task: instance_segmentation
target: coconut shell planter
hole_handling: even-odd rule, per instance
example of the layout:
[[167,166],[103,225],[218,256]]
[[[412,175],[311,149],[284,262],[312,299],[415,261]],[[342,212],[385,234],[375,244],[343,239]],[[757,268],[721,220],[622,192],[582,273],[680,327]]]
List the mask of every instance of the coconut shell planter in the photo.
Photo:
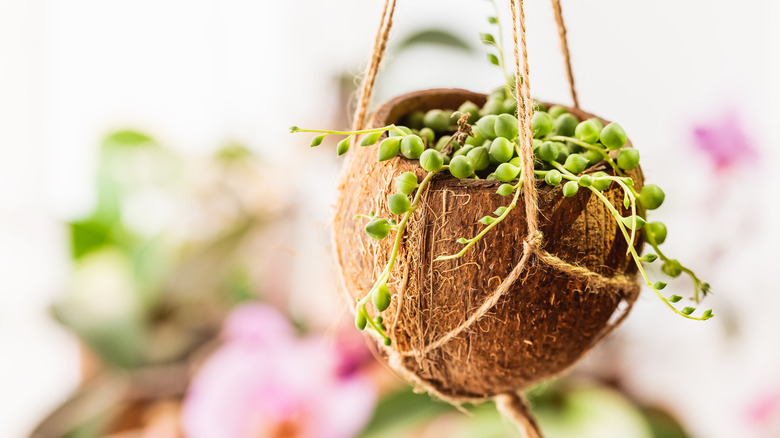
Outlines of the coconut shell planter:
[[[457,403],[496,399],[498,407],[530,436],[542,436],[518,392],[566,370],[620,324],[630,311],[640,291],[640,279],[668,308],[687,319],[706,320],[714,315],[680,303],[682,296],[664,293],[666,282],[651,280],[643,265],[657,262],[669,278],[685,274],[693,280],[695,303],[709,292],[709,286],[681,263],[661,252],[668,231],[663,223],[647,221],[647,211],[661,206],[666,195],[656,184],[645,184],[638,153],[620,125],[579,110],[572,76],[568,75],[574,106],[570,107],[531,100],[522,0],[510,0],[517,68],[506,84],[488,95],[457,89],[432,89],[399,96],[377,107],[366,123],[367,106],[392,20],[395,1],[386,4],[372,60],[364,81],[352,131],[291,128],[292,132],[316,133],[310,146],[319,146],[328,135],[338,137],[337,155],[348,154],[334,216],[334,249],[344,292],[351,302],[357,328],[368,333],[383,359],[408,381],[446,401]],[[500,50],[488,58],[505,72],[501,46],[491,34],[482,34],[482,40]],[[559,3],[553,0],[559,27],[563,26]],[[560,32],[570,74],[564,31]],[[490,24],[499,25],[498,16],[489,18]],[[652,250],[641,255],[646,242]]]
[[[511,285],[509,292],[479,321],[440,347],[423,354],[426,347],[458,327],[486,301],[522,258],[526,230],[524,213],[518,209],[460,259],[435,261],[436,257],[460,252],[459,236],[477,234],[483,226],[477,220],[506,202],[496,191],[502,182],[456,178],[446,173],[435,176],[409,221],[388,286],[396,297],[382,315],[395,351],[403,357],[400,365],[446,396],[475,398],[488,397],[519,389],[562,372],[595,344],[609,328],[608,323],[622,301],[633,303],[639,288],[633,278],[637,270],[626,253],[627,245],[606,207],[593,196],[584,193],[574,198],[563,197],[561,185],[551,187],[537,182],[539,193],[540,229],[546,240],[545,250],[569,264],[588,269],[599,276],[592,278],[533,258],[527,271]],[[401,156],[378,163],[375,149],[358,148],[346,167],[334,221],[336,253],[347,291],[357,300],[371,288],[392,250],[391,238],[376,242],[363,231],[366,222],[353,219],[356,215],[370,211],[387,211],[387,197],[395,193],[394,178],[409,170],[422,179],[426,173],[417,161]],[[459,107],[467,100],[483,106],[487,96],[460,90],[430,90],[401,96],[380,106],[367,125],[369,129],[395,124],[414,111]],[[617,184],[603,193],[622,209],[623,194]],[[587,169],[586,174],[608,169],[605,162]],[[641,171],[633,171],[636,187],[641,188]],[[593,116],[570,108],[582,120]],[[641,248],[640,238],[634,245]]]

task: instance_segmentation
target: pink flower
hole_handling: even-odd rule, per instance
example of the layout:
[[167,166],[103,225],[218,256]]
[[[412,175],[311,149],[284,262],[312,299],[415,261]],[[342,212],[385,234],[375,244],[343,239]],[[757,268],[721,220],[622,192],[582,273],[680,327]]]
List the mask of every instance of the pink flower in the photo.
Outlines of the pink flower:
[[693,132],[696,148],[703,152],[714,163],[716,171],[722,171],[733,167],[744,162],[754,162],[758,156],[758,152],[741,123],[735,111],[727,111],[717,119],[712,120],[708,123],[694,127]]
[[184,402],[182,420],[185,433],[190,438],[290,438],[341,438],[354,436],[360,431],[372,414],[376,398],[376,388],[353,367],[344,365],[354,362],[354,357],[341,353],[346,350],[328,347],[328,340],[323,336],[297,337],[288,321],[273,308],[259,304],[249,304],[235,310],[225,323],[223,331],[224,344],[207,360],[192,381]]
[[780,390],[775,390],[761,394],[749,404],[746,410],[747,419],[754,425],[759,426],[766,426],[774,420],[778,419],[777,415],[780,415]]

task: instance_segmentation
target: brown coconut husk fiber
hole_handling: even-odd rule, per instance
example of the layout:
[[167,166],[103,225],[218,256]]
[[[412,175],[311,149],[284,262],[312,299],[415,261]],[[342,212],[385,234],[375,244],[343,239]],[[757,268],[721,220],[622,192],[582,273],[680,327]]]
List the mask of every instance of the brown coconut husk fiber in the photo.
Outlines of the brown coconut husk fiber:
[[[636,269],[627,253],[627,245],[608,209],[588,190],[582,190],[573,198],[563,198],[560,188],[537,183],[540,241],[527,241],[525,211],[519,207],[460,259],[433,262],[437,256],[454,254],[463,247],[455,240],[476,235],[483,226],[477,220],[510,201],[496,194],[499,181],[459,180],[443,173],[435,176],[410,220],[388,285],[393,295],[392,305],[383,314],[392,346],[376,345],[392,368],[418,385],[449,401],[472,401],[515,392],[565,371],[624,319],[637,296]],[[353,302],[369,290],[389,259],[393,239],[374,241],[362,230],[366,222],[353,217],[373,210],[387,217],[387,196],[396,192],[394,178],[406,171],[414,172],[421,179],[426,173],[417,162],[400,157],[377,163],[376,147],[358,147],[351,151],[341,184],[334,222],[335,251],[344,287]],[[414,110],[452,109],[469,100],[481,106],[487,96],[457,89],[422,91],[401,96],[380,106],[369,121],[368,128],[386,126]],[[626,216],[630,212],[622,207],[623,193],[615,183],[603,193]],[[643,178],[640,169],[629,173],[639,191]],[[583,120],[593,115],[571,107],[569,111]],[[605,162],[586,170],[611,172]],[[520,262],[525,262],[520,273],[513,271]],[[497,289],[503,288],[503,293],[496,299]],[[640,248],[643,243],[639,238],[635,247]]]

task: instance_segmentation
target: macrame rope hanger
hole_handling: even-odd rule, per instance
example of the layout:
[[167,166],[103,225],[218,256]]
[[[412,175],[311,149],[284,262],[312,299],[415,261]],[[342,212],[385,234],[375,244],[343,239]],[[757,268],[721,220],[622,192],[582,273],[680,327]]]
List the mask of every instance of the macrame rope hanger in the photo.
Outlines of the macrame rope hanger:
[[[482,317],[500,298],[514,281],[508,281],[513,277],[518,277],[532,254],[542,254],[541,245],[542,236],[539,231],[537,197],[533,169],[533,160],[531,119],[533,111],[531,101],[525,18],[523,0],[509,0],[512,18],[512,31],[514,46],[518,117],[522,139],[521,144],[523,193],[528,235],[524,242],[524,255],[504,282],[474,315],[442,339],[427,346],[426,350],[437,348]],[[369,64],[365,73],[358,97],[358,104],[353,117],[353,130],[361,130],[364,126],[378,71],[385,53],[393,22],[396,0],[385,0]],[[518,393],[499,394],[495,399],[497,407],[504,416],[513,421],[526,438],[541,438],[542,434],[522,394]],[[563,21],[560,0],[552,0],[572,100],[575,107],[579,107],[572,71],[565,26]],[[439,394],[410,372],[403,372],[404,376],[417,383],[444,400],[454,404],[472,401],[456,399]],[[391,362],[399,361],[402,356],[392,353],[390,357]]]

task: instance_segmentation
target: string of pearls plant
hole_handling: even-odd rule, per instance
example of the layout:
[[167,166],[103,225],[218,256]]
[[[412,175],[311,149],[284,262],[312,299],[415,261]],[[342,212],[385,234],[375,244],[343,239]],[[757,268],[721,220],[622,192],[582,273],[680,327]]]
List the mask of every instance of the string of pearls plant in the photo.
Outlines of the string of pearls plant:
[[[435,175],[446,171],[454,178],[498,180],[497,194],[512,200],[479,220],[485,227],[474,236],[458,238],[463,247],[458,253],[438,257],[435,261],[449,260],[461,257],[500,223],[516,208],[522,188],[522,163],[518,120],[514,115],[517,109],[513,88],[509,84],[492,91],[482,108],[470,101],[455,109],[434,109],[424,113],[419,111],[406,115],[402,124],[357,131],[343,131],[291,128],[291,132],[317,133],[309,145],[318,147],[327,136],[344,136],[337,144],[338,156],[348,153],[353,136],[364,135],[359,146],[368,147],[378,143],[377,158],[380,162],[400,156],[417,161],[428,174],[420,181],[413,172],[402,173],[395,178],[397,192],[387,197],[388,215],[380,215],[373,211],[357,216],[357,220],[366,220],[365,231],[372,239],[381,240],[395,232],[395,240],[387,263],[372,287],[356,304],[356,325],[361,331],[368,327],[387,345],[391,345],[380,313],[390,307],[391,295],[387,283],[411,216],[419,206],[422,195]],[[598,118],[580,120],[561,105],[547,108],[535,101],[532,121],[535,178],[551,186],[561,185],[564,197],[575,197],[580,190],[588,190],[608,208],[628,246],[628,251],[644,281],[670,310],[688,319],[706,320],[714,316],[710,308],[695,316],[696,307],[679,305],[681,295],[664,295],[666,282],[652,280],[643,266],[660,260],[662,272],[672,278],[685,274],[692,278],[694,290],[692,301],[697,305],[710,291],[710,286],[677,260],[667,257],[660,248],[667,238],[667,227],[661,222],[648,222],[639,209],[654,210],[661,206],[665,198],[665,192],[655,184],[644,185],[639,191],[635,190],[633,180],[624,173],[639,166],[640,154],[636,149],[626,147],[627,135],[618,123],[605,124]],[[623,205],[632,212],[624,217],[602,193],[616,183],[624,193]],[[501,46],[491,34],[480,34],[483,42],[498,49],[499,55],[489,54],[488,60],[505,71]],[[640,256],[634,247],[639,232],[653,250]],[[611,174],[604,171],[584,173],[587,169],[605,161]],[[367,309],[370,301],[380,315],[372,319]],[[500,26],[497,17],[489,17],[489,23]],[[515,81],[509,73],[507,84]]]

